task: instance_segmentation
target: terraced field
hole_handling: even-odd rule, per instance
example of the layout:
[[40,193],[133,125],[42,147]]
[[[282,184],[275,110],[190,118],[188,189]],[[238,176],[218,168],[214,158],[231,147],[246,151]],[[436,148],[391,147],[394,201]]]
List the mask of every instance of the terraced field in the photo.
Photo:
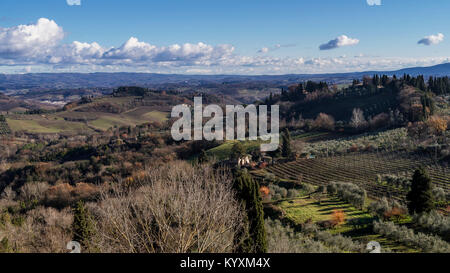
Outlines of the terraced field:
[[338,156],[313,159],[302,159],[297,161],[280,164],[276,164],[267,168],[267,171],[273,173],[279,178],[297,181],[302,181],[314,185],[326,185],[331,181],[350,182],[361,186],[367,191],[369,196],[377,198],[385,196],[401,200],[405,198],[407,192],[385,185],[376,184],[376,178],[378,174],[382,175],[387,174],[400,174],[413,171],[420,166],[425,166],[429,173],[432,180],[435,185],[442,188],[448,193],[450,192],[450,168],[446,166],[435,164],[431,157],[423,156],[417,156],[411,155],[405,152],[391,153],[386,152],[382,153],[357,153]]

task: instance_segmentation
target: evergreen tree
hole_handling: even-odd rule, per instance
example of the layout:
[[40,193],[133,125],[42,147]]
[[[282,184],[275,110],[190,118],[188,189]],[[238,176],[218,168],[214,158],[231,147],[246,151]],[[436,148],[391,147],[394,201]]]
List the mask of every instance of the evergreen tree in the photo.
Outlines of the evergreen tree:
[[237,141],[233,146],[231,152],[231,158],[229,159],[236,160],[243,156],[245,153],[246,152],[245,149],[240,141]]
[[208,162],[208,158],[206,153],[204,149],[202,149],[198,159],[198,162],[201,164]]
[[275,151],[271,151],[267,152],[267,156],[268,155],[273,158],[278,158],[282,155],[280,147],[278,147]]
[[291,139],[290,134],[288,129],[286,128],[283,133],[282,136],[282,156],[285,157],[290,157],[292,153],[291,146]]
[[424,169],[419,169],[415,171],[412,180],[411,189],[407,196],[408,204],[408,208],[411,214],[416,213],[428,212],[432,210],[434,206],[433,201],[432,187],[431,180],[427,173]]
[[259,189],[259,183],[253,180],[251,176],[248,173],[240,171],[236,171],[235,176],[234,187],[237,192],[239,198],[243,204],[246,212],[246,218],[247,228],[243,229],[236,240],[236,252],[241,253],[263,253],[267,252],[267,248],[266,233],[264,223],[264,215],[261,195]]
[[73,240],[79,242],[83,247],[89,248],[91,243],[91,239],[94,234],[94,221],[91,215],[86,208],[83,202],[79,201],[74,209],[74,220],[72,226],[74,234]]
[[423,108],[423,114],[424,120],[427,120],[430,116],[434,115],[435,111],[435,104],[431,94],[426,94],[421,97],[421,101]]

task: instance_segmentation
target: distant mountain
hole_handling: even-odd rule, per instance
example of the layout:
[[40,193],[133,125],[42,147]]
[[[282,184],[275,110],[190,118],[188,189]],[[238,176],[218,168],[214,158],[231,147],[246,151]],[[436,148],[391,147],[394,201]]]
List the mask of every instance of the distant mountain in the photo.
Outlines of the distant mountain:
[[419,67],[407,68],[395,71],[394,72],[398,74],[408,74],[416,76],[418,75],[431,76],[441,76],[439,77],[446,76],[450,76],[450,63],[443,63],[445,64],[441,64],[429,67]]
[[250,84],[252,88],[270,87],[274,88],[284,86],[306,80],[323,81],[338,83],[344,83],[356,78],[361,78],[365,75],[381,74],[394,75],[401,75],[405,73],[413,75],[423,74],[425,76],[443,76],[450,75],[450,63],[446,63],[429,67],[419,67],[409,68],[393,71],[374,71],[343,73],[315,74],[262,75],[253,76],[249,75],[190,75],[168,74],[134,73],[47,73],[21,74],[0,74],[0,90],[16,90],[25,89],[41,91],[52,89],[60,89],[93,88],[97,87],[108,88],[115,88],[121,86],[140,86],[152,88],[175,89],[206,87],[214,87],[241,84]]

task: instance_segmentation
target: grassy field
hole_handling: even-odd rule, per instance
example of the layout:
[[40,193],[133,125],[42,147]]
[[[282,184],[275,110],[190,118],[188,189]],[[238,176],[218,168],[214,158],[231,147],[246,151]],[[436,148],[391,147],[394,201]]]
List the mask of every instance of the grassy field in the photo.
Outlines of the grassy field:
[[374,218],[366,211],[360,210],[334,197],[323,197],[320,203],[316,200],[312,198],[311,199],[305,196],[289,200],[284,200],[273,203],[280,208],[284,213],[286,217],[296,224],[302,224],[309,220],[315,223],[323,221],[331,220],[333,211],[338,210],[343,210],[345,214],[345,222],[334,228],[328,229],[326,230],[332,234],[340,234],[363,243],[367,243],[371,241],[376,241],[380,243],[383,249],[393,252],[418,252],[420,251],[395,241],[386,238],[378,234],[374,233],[371,227],[356,228],[347,221],[351,219],[359,219],[370,220]]
[[[357,218],[372,218],[372,216],[366,212],[356,209],[347,203],[336,198],[327,197],[322,199],[320,203],[316,199],[311,199],[307,196],[287,201],[283,201],[278,205],[286,214],[286,216],[293,220],[296,224],[300,224],[310,220],[315,223],[316,222],[324,221],[332,219],[332,213],[336,210],[343,210],[346,216],[346,220]],[[353,229],[353,227],[346,223],[331,231],[339,234],[340,233],[349,231]]]
[[22,118],[18,119],[10,118],[6,118],[9,126],[13,132],[17,132],[24,131],[32,133],[65,133],[88,132],[93,132],[86,125],[80,122],[68,122],[61,118],[55,116],[49,117],[44,117],[37,115],[27,115]]
[[32,133],[71,133],[75,134],[80,133],[89,133],[95,130],[105,131],[112,127],[130,126],[134,126],[149,122],[157,122],[162,123],[168,119],[169,112],[156,111],[154,107],[143,106],[134,108],[122,113],[111,113],[98,111],[88,112],[82,112],[71,110],[44,115],[12,115],[7,118],[7,122],[12,131],[17,132],[24,131]]
[[[220,160],[228,159],[230,157],[232,148],[233,146],[237,141],[238,140],[235,140],[231,141],[227,141],[225,142],[221,145],[211,149],[207,151],[207,155],[211,157],[213,157]],[[255,149],[259,149],[260,145],[261,145],[262,141],[258,140],[256,141],[243,141],[242,144],[248,153],[249,152]]]

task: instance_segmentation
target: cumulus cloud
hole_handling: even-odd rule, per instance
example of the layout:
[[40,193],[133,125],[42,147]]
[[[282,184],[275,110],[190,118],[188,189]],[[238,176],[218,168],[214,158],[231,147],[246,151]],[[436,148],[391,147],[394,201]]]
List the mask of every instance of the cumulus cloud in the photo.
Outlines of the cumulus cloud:
[[213,46],[200,42],[196,44],[186,43],[180,45],[176,44],[165,47],[160,47],[144,42],[139,41],[136,37],[132,37],[118,48],[111,48],[102,54],[102,59],[107,62],[121,62],[146,63],[150,62],[155,63],[171,63],[174,65],[193,65],[197,64],[210,65],[230,56],[234,52],[234,47],[230,45],[221,45]]
[[59,26],[52,20],[41,18],[35,24],[21,25],[9,28],[0,28],[0,65],[29,64],[48,64],[61,65],[84,64],[109,65],[149,65],[154,64],[163,66],[212,65],[217,65],[228,61],[233,53],[234,47],[226,44],[213,46],[201,42],[194,44],[189,43],[166,46],[158,46],[144,42],[132,37],[118,47],[106,48],[95,42],[89,43],[75,41],[69,44],[60,43],[64,37],[63,28]]
[[44,56],[51,53],[52,49],[64,38],[64,32],[62,28],[55,23],[55,21],[44,18],[41,18],[34,24],[16,26],[8,28],[0,28],[0,58],[10,59],[17,58],[30,58]]
[[[12,73],[25,73],[29,71],[38,72],[117,72],[115,71],[170,73],[253,74],[328,73],[373,70],[391,70],[411,66],[424,66],[437,64],[450,61],[448,57],[438,58],[382,58],[375,56],[357,55],[323,58],[281,57],[270,56],[266,54],[256,54],[252,56],[237,55],[233,46],[228,44],[216,45],[211,45],[204,43],[187,43],[164,46],[155,45],[132,37],[116,47],[106,47],[94,41],[86,42],[76,41],[69,43],[63,43],[64,35],[63,28],[51,20],[42,18],[33,24],[16,26],[8,28],[0,28],[0,71]],[[342,36],[327,43],[325,48],[329,49],[347,45],[356,44],[358,40]],[[267,52],[284,47],[293,45],[277,45],[267,48]]]
[[347,46],[355,45],[359,43],[359,40],[357,39],[351,38],[345,35],[341,35],[335,39],[331,40],[328,42],[319,46],[319,49],[322,50],[328,50],[335,49],[340,47]]
[[430,45],[435,45],[440,43],[443,42],[444,38],[444,35],[441,33],[437,33],[439,34],[427,36],[422,39],[418,41],[418,44],[421,44],[429,46]]
[[72,6],[75,5],[79,5],[77,6],[81,5],[81,0],[66,0],[68,5]]
[[380,6],[381,4],[381,0],[366,0],[368,5],[371,6]]

